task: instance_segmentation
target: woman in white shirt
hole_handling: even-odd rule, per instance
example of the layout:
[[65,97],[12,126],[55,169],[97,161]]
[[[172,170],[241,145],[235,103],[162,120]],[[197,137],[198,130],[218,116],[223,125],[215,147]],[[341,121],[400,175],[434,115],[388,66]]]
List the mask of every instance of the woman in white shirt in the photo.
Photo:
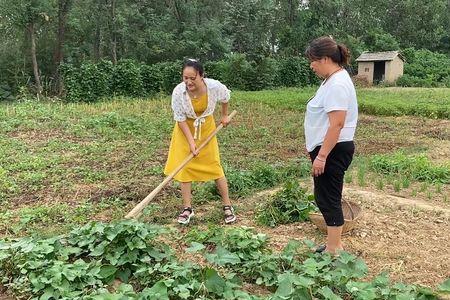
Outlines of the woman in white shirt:
[[319,77],[324,79],[314,97],[308,102],[304,124],[306,147],[312,162],[312,173],[314,180],[314,190],[315,200],[327,224],[327,240],[326,245],[321,246],[315,251],[320,252],[324,251],[333,254],[343,249],[341,237],[344,220],[341,202],[344,177],[345,172],[351,163],[355,149],[353,140],[357,123],[358,111],[356,93],[353,83],[348,73],[343,67],[348,64],[350,55],[346,45],[338,44],[330,37],[321,37],[311,42],[305,53],[310,61],[310,67]]

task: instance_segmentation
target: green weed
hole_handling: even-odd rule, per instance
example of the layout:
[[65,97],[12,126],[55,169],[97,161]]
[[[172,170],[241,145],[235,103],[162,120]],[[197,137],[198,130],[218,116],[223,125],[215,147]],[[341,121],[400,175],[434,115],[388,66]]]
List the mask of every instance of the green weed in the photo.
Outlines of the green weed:
[[374,155],[370,160],[370,168],[374,171],[378,172],[382,174],[397,176],[405,176],[405,178],[434,183],[448,183],[450,180],[450,167],[443,165],[433,165],[426,156],[422,155],[412,156],[408,156],[401,152],[398,152],[393,155]]
[[258,224],[273,227],[282,224],[286,224],[296,222],[302,222],[309,219],[309,212],[317,210],[316,206],[314,204],[314,196],[306,193],[306,190],[299,185],[298,181],[292,180],[285,183],[282,190],[271,196],[268,201],[261,204],[256,213],[256,220]]

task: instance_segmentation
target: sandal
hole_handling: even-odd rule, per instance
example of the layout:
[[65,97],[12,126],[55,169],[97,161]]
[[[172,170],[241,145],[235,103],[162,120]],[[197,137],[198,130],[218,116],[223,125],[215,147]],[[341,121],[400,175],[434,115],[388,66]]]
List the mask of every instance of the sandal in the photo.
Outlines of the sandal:
[[315,249],[315,251],[313,252],[318,253],[323,253],[325,251],[326,247],[326,245],[324,244],[319,246]]
[[225,205],[227,206],[223,206],[224,214],[225,214],[225,218],[224,219],[226,224],[228,224],[232,223],[236,221],[236,216],[234,212],[234,208],[230,205]]
[[314,253],[319,254],[324,254],[328,253],[333,257],[337,257],[339,256],[339,252],[343,251],[343,249],[341,250],[337,250],[334,254],[327,251],[326,250],[326,245],[324,244],[319,246],[318,246],[314,252]]
[[[179,223],[185,225],[189,223],[191,218],[194,216],[194,212],[192,208],[190,207],[185,207],[179,215],[177,220],[178,222]],[[185,213],[188,212],[188,214]]]

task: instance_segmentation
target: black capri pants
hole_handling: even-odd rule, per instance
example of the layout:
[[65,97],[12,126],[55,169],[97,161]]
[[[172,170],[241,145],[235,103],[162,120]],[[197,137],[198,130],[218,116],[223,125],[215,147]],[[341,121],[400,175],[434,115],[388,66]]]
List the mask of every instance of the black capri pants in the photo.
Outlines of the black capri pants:
[[[342,226],[344,223],[344,219],[341,202],[344,178],[345,172],[351,164],[355,148],[354,141],[338,142],[328,156],[326,160],[324,173],[314,178],[314,193],[316,204],[323,215],[327,226]],[[317,146],[310,154],[311,161],[313,162],[320,150],[321,146]]]

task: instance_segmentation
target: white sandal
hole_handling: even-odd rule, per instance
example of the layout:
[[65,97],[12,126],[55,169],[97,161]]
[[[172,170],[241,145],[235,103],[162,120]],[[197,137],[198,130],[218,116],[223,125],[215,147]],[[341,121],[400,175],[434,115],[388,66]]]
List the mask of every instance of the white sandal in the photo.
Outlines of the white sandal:
[[[225,216],[224,220],[226,224],[228,224],[232,223],[236,221],[236,216],[234,212],[234,208],[230,205],[227,205],[223,206],[223,211],[224,209]],[[228,212],[230,213],[227,213]]]
[[[182,211],[178,217],[177,222],[184,225],[189,224],[190,220],[194,215],[194,212],[192,208],[190,207],[185,207]],[[185,214],[186,211],[190,213],[189,214]]]

